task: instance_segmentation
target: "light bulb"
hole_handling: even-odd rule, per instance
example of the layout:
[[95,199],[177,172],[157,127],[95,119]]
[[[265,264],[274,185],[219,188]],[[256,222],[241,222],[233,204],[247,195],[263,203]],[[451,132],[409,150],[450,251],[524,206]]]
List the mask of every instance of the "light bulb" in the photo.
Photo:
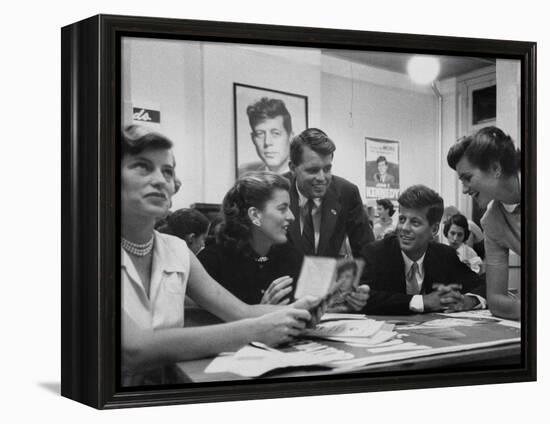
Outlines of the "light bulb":
[[440,71],[440,63],[438,59],[428,56],[413,56],[409,61],[407,65],[407,70],[410,77],[416,84],[429,84],[435,80]]

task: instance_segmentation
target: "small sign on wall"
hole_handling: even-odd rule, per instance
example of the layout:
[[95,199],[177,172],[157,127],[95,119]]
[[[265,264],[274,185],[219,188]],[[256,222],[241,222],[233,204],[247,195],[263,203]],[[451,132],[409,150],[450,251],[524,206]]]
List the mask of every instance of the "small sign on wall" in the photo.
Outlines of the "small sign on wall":
[[133,107],[133,121],[137,121],[143,123],[155,123],[160,124],[160,111],[138,107]]

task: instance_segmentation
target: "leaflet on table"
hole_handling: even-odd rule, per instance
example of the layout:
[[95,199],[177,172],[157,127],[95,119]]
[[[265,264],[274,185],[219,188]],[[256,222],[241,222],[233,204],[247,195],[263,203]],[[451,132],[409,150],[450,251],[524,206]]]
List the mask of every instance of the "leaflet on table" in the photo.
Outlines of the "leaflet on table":
[[364,264],[363,259],[340,259],[321,257],[306,256],[303,262],[294,297],[299,298],[309,295],[321,298],[326,298],[331,295],[342,295],[357,288]]
[[318,345],[308,348],[306,345],[302,344],[297,351],[289,352],[278,351],[274,349],[268,350],[248,345],[233,354],[226,354],[216,357],[208,366],[204,371],[207,373],[229,372],[246,377],[258,377],[270,371],[281,368],[323,365],[336,361],[344,361],[354,358],[353,354],[337,349],[328,346]]

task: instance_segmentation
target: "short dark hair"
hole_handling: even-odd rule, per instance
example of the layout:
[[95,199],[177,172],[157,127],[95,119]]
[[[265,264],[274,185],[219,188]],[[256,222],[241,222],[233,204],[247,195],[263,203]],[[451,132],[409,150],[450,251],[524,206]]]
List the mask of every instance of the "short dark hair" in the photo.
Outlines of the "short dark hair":
[[385,156],[381,155],[380,157],[379,155],[376,161],[377,164],[381,162],[385,162],[387,164],[388,162]]
[[322,156],[332,155],[336,149],[334,142],[329,138],[325,132],[317,128],[308,128],[298,135],[294,137],[290,145],[290,161],[295,165],[299,165],[302,161],[303,149],[305,145],[318,154]]
[[226,247],[241,251],[248,247],[252,231],[252,223],[248,215],[248,208],[253,207],[261,209],[265,206],[266,202],[271,199],[275,190],[278,189],[290,191],[290,183],[286,178],[273,172],[267,171],[257,171],[243,174],[235,183],[232,188],[228,191],[223,200],[221,209],[223,220],[218,236],[219,242]]
[[520,151],[515,146],[511,138],[498,128],[493,126],[489,126],[481,129],[472,136],[461,137],[449,150],[447,157],[448,165],[455,170],[459,161],[465,156],[471,164],[483,171],[488,171],[492,163],[498,163],[501,167],[503,174],[507,176],[515,175],[520,168]]
[[399,206],[410,209],[419,209],[428,208],[427,215],[427,219],[430,225],[437,224],[440,222],[443,214],[444,206],[443,200],[439,194],[433,190],[423,185],[414,185],[409,187],[399,196],[398,200]]
[[461,227],[464,231],[464,242],[468,239],[470,235],[469,225],[467,220],[465,216],[461,214],[455,214],[446,221],[444,225],[443,232],[446,238],[448,236],[448,232],[453,224]]
[[395,210],[394,206],[390,199],[379,199],[377,200],[376,201],[377,205],[379,205],[383,207],[385,209],[389,211],[389,215],[390,217],[394,215]]
[[140,125],[132,124],[124,127],[122,131],[122,146],[121,158],[127,154],[135,155],[150,149],[171,149],[173,146],[173,142],[165,136],[159,133],[152,131],[145,127]]
[[260,100],[247,107],[246,112],[248,116],[250,126],[253,130],[257,124],[269,119],[272,119],[282,115],[283,121],[283,126],[288,134],[292,134],[292,122],[291,117],[283,101],[278,99],[263,97]]
[[165,220],[163,224],[157,230],[164,233],[173,235],[185,240],[188,235],[193,234],[197,235],[205,234],[208,230],[210,223],[207,217],[203,215],[200,211],[190,208],[183,208],[171,213]]

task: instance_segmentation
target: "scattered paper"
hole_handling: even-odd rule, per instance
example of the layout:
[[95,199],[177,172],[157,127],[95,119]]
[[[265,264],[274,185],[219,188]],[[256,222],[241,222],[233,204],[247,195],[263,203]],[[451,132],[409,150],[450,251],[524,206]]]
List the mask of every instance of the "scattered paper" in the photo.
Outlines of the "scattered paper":
[[362,314],[342,313],[325,313],[321,318],[321,322],[329,321],[342,320],[362,320],[367,319],[366,315]]
[[409,341],[408,343],[403,343],[399,345],[384,347],[379,347],[366,349],[371,353],[383,353],[392,351],[405,350],[418,350],[431,349],[431,347],[424,345],[418,345]]
[[302,366],[323,365],[335,361],[352,359],[354,355],[344,351],[326,346],[326,349],[320,349],[313,351],[300,351],[286,352],[273,350],[268,350],[248,345],[231,355],[226,354],[215,358],[208,366],[205,370],[206,373],[230,372],[245,377],[258,377],[268,372],[279,368],[298,367]]
[[372,336],[383,328],[384,321],[378,321],[370,319],[365,319],[361,320],[346,320],[325,322],[318,324],[315,328],[306,330],[303,334],[310,337],[318,337],[322,338],[331,337],[352,337],[363,338]]

